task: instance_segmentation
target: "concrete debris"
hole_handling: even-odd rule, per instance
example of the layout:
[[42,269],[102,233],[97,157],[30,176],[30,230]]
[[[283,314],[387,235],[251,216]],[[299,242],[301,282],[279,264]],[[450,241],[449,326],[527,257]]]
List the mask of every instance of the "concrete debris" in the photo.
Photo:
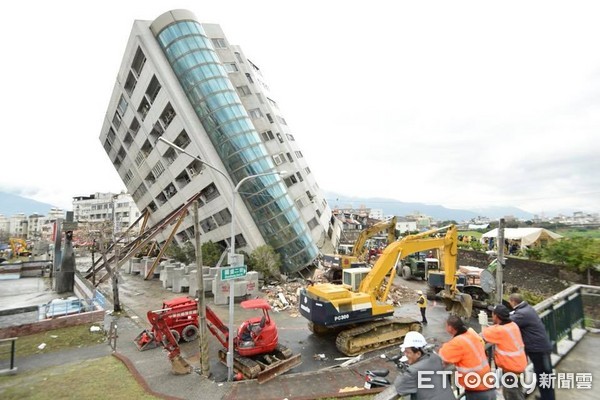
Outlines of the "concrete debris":
[[[266,295],[265,297],[275,312],[287,311],[290,315],[298,317],[300,315],[298,311],[298,304],[299,294],[301,289],[315,283],[325,283],[327,282],[322,276],[324,270],[316,269],[311,279],[305,281],[299,280],[290,280],[284,283],[264,285],[260,290]],[[389,293],[387,303],[398,307],[403,303],[412,303],[417,300],[413,290],[404,285],[393,285]]]
[[358,362],[362,360],[363,358],[363,354],[359,354],[359,355],[348,360],[339,365],[343,368]]
[[322,354],[315,354],[313,355],[313,359],[318,360],[327,360],[327,358],[325,354],[321,353]]

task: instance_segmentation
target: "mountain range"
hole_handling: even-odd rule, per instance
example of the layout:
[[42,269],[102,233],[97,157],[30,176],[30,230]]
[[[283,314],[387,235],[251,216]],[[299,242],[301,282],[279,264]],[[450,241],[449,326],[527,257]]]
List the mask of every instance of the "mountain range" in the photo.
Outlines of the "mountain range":
[[384,216],[390,215],[403,216],[418,213],[432,217],[437,220],[444,221],[452,220],[457,222],[468,221],[482,217],[493,219],[497,219],[508,216],[513,216],[520,219],[527,220],[533,218],[533,214],[515,207],[494,207],[480,208],[472,210],[452,209],[439,205],[433,205],[421,203],[403,202],[394,199],[380,198],[368,198],[350,197],[330,192],[325,191],[325,196],[331,208],[359,208],[363,205],[368,208],[375,209],[382,209]]
[[[331,208],[358,208],[362,206],[374,209],[381,209],[385,216],[389,215],[404,216],[418,212],[432,217],[437,220],[444,221],[452,220],[457,222],[468,221],[481,216],[493,219],[497,219],[511,215],[520,219],[526,220],[533,218],[532,214],[515,207],[492,207],[473,210],[450,209],[439,205],[433,205],[421,203],[402,202],[394,199],[378,198],[349,197],[337,193],[324,191],[324,194]],[[10,193],[0,192],[0,214],[9,217],[21,213],[28,215],[36,214],[47,215],[54,206],[50,204],[41,202]]]
[[10,217],[14,215],[22,213],[28,216],[33,214],[44,215],[48,215],[51,209],[56,207],[52,205],[10,193],[0,192],[0,214],[6,217]]

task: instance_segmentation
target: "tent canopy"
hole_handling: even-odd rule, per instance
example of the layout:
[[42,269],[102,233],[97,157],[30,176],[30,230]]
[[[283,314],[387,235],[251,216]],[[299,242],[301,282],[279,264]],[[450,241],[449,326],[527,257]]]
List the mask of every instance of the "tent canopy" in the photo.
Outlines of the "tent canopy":
[[[537,244],[541,241],[553,241],[562,238],[562,236],[543,228],[504,228],[504,239],[520,241],[522,246],[528,246]],[[482,238],[497,238],[498,234],[498,229],[496,228],[482,235]]]

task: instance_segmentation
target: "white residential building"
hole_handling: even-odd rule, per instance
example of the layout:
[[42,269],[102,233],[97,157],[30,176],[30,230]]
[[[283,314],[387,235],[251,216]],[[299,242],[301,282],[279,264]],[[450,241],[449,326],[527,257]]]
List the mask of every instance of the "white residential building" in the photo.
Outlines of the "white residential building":
[[[269,244],[281,255],[283,272],[296,272],[313,262],[319,254],[333,252],[333,243],[337,243],[335,219],[295,139],[298,135],[289,127],[256,63],[250,61],[240,47],[229,42],[219,25],[200,23],[190,10],[172,10],[151,21],[135,20],[100,134],[100,141],[139,209],[151,211],[150,224],[156,224],[196,195],[200,195],[200,224],[203,238],[228,247],[233,232],[236,247],[249,253],[259,245]],[[192,218],[188,217],[176,232],[175,239],[180,244],[194,237]],[[161,136],[193,156],[188,156],[159,141]],[[232,186],[243,182],[236,192]],[[160,240],[164,241],[169,232],[164,232]]]

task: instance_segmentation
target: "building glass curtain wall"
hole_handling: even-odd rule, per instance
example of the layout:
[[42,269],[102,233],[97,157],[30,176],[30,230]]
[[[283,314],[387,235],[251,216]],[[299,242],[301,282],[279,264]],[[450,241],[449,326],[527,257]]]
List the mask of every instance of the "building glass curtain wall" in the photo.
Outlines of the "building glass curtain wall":
[[[274,171],[274,166],[255,129],[211,43],[200,24],[192,20],[182,20],[170,24],[156,35],[158,41],[171,66],[233,182],[235,184],[247,176]],[[252,178],[244,183],[239,193],[266,242],[270,245],[281,255],[284,271],[293,272],[310,263],[317,255],[317,249],[311,239],[308,227],[301,218],[298,211],[289,197],[280,177],[273,175]]]

